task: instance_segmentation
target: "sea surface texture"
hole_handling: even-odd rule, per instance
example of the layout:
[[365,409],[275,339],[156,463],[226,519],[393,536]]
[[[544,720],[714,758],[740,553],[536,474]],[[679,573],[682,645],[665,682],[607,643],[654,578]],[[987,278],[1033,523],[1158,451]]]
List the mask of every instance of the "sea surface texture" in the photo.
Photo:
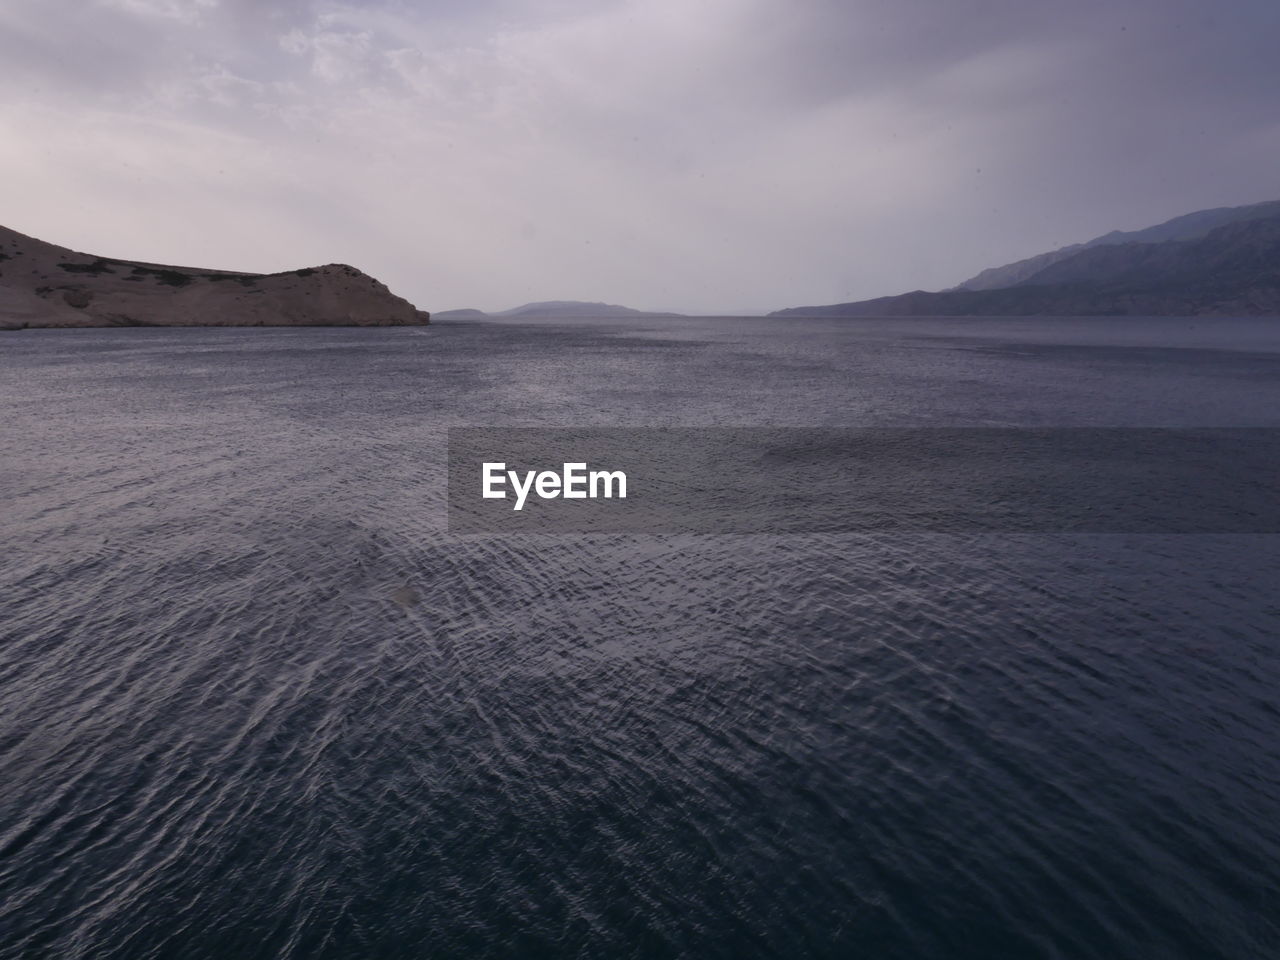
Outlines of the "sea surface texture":
[[1276,535],[1002,534],[451,536],[445,528],[445,429],[451,426],[1280,426],[1280,322],[1252,320],[664,320],[437,325],[424,329],[141,329],[0,333],[0,958],[251,960],[258,958],[871,958],[875,960],[1259,960],[1280,955],[1280,541]]

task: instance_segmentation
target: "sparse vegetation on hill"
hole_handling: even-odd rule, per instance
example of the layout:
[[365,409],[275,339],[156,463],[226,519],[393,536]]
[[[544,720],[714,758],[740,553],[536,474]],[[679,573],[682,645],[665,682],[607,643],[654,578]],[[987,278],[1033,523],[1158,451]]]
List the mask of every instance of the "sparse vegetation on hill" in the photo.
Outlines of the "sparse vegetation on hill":
[[138,262],[81,254],[0,227],[0,261],[23,259],[30,270],[0,272],[0,327],[7,329],[40,326],[237,325],[402,325],[427,323],[429,315],[391,292],[380,282],[345,263],[265,274],[207,270]]

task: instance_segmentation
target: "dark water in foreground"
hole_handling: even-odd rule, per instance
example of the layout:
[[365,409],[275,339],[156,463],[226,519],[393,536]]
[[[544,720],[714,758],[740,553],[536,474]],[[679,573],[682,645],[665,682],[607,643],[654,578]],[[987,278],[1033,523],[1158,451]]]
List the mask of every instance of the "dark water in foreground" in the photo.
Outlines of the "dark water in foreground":
[[1274,536],[896,535],[453,538],[444,533],[443,431],[448,425],[1280,426],[1280,324],[1262,321],[751,322],[438,326],[430,329],[27,331],[0,339],[0,534],[0,958],[434,957],[1262,958],[1280,955],[1280,538]]

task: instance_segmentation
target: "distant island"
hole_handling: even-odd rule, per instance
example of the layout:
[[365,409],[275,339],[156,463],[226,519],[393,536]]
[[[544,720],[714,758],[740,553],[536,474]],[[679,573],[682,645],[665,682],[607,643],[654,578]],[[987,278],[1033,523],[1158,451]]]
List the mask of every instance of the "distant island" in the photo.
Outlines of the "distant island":
[[534,302],[503,311],[490,313],[471,308],[436,312],[435,316],[438,320],[453,319],[478,319],[488,317],[518,318],[620,318],[667,317],[683,316],[678,313],[636,310],[628,307],[604,303],[566,300]]
[[484,312],[477,309],[466,308],[441,311],[436,311],[433,315],[436,320],[453,320],[476,319],[484,318],[490,316]]
[[774,317],[827,316],[1097,316],[1280,315],[1280,200],[1249,206],[1198,211],[1140,231],[1110,233],[1088,241],[987,270],[949,290],[934,292],[919,291],[858,302],[791,308],[769,314]]
[[0,330],[39,327],[176,326],[375,326],[427,324],[431,315],[391,292],[385,285],[350,265],[332,264],[267,274],[171,266],[82,254],[0,226]]

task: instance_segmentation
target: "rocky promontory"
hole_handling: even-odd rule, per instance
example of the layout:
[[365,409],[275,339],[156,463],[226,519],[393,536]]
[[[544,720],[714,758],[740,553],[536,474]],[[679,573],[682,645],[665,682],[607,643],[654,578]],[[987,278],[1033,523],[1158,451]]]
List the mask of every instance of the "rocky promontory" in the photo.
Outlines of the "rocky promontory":
[[368,326],[419,325],[429,322],[429,316],[370,276],[347,264],[330,264],[277,273],[247,273],[165,265],[110,258],[76,252],[0,227],[0,328],[139,326]]

